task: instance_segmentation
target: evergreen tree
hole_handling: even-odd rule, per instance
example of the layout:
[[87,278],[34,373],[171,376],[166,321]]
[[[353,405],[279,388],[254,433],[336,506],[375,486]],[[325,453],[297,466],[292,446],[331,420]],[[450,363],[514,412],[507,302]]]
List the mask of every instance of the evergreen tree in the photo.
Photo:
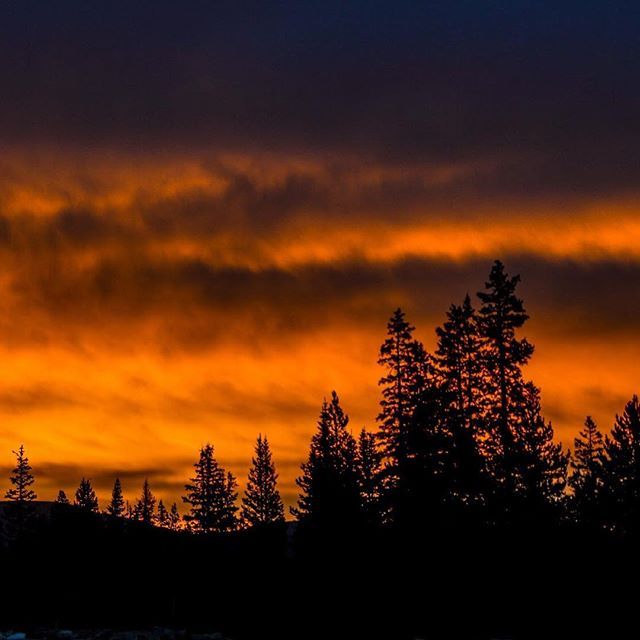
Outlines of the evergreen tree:
[[130,520],[136,519],[135,518],[135,514],[134,509],[128,500],[126,501],[125,502],[125,508],[124,515],[125,519]]
[[482,369],[479,355],[481,343],[475,311],[467,294],[462,305],[452,305],[447,313],[447,317],[443,326],[436,329],[438,343],[434,358],[434,366],[437,383],[445,404],[442,417],[451,433],[452,459],[451,497],[463,507],[476,506],[482,502],[485,489],[484,459],[480,450],[482,399]]
[[70,502],[64,490],[60,489],[58,493],[56,500],[55,499],[56,504],[64,505],[68,505],[71,503]]
[[158,503],[158,511],[157,515],[156,522],[159,527],[166,528],[169,523],[169,514],[164,504],[162,498]]
[[516,497],[523,509],[519,516],[529,520],[556,517],[565,501],[565,491],[567,479],[568,454],[563,451],[560,443],[555,443],[553,439],[554,433],[551,423],[544,420],[541,414],[539,389],[532,383],[527,383],[524,388],[524,414],[520,421],[515,442],[515,463],[512,468],[515,473],[514,482],[516,489]]
[[255,455],[252,459],[252,464],[248,477],[248,481],[245,495],[242,500],[242,508],[241,515],[243,523],[248,526],[263,525],[280,522],[284,522],[284,507],[277,486],[277,477],[267,437],[259,435],[255,448]]
[[179,528],[181,519],[178,511],[177,504],[174,502],[169,512],[168,518],[168,522],[167,527],[171,530],[176,532]]
[[302,521],[321,527],[345,526],[359,520],[361,516],[357,463],[357,446],[354,438],[347,430],[349,419],[341,408],[337,394],[333,390],[331,402],[324,401],[321,410],[316,433],[312,436],[308,460],[301,467],[303,474],[295,481],[301,490],[296,509],[292,507],[291,512]]
[[115,518],[121,517],[125,515],[125,503],[119,478],[116,478],[113,485],[111,501],[107,507],[107,513],[111,516]]
[[600,521],[602,509],[601,503],[603,490],[605,457],[604,439],[596,424],[591,417],[587,416],[583,429],[574,440],[574,453],[571,460],[572,473],[568,481],[573,491],[573,503],[575,514],[580,522],[589,526],[597,525]]
[[530,359],[533,353],[533,346],[525,339],[519,339],[516,335],[516,330],[521,328],[528,318],[522,300],[515,295],[520,276],[509,277],[500,261],[496,261],[491,269],[485,292],[479,292],[478,296],[482,303],[478,316],[478,325],[482,342],[481,354],[484,404],[484,422],[486,430],[483,441],[495,487],[504,502],[516,492],[516,468],[518,456],[515,445],[522,416],[526,411],[524,406],[525,396],[522,368]]
[[190,505],[190,513],[185,516],[185,520],[196,533],[217,533],[231,531],[237,528],[236,503],[237,495],[235,491],[236,483],[232,473],[227,474],[214,457],[214,450],[212,444],[207,444],[201,449],[199,461],[194,464],[196,472],[189,484],[185,485],[187,494],[183,497],[183,501]]
[[30,502],[36,500],[37,496],[35,492],[31,488],[35,481],[29,461],[25,454],[24,446],[20,445],[17,450],[13,451],[16,458],[16,465],[10,478],[12,488],[6,492],[5,497],[7,500],[20,503]]
[[89,479],[83,477],[75,494],[75,500],[74,504],[78,507],[89,512],[98,512],[98,499]]
[[143,485],[141,496],[134,507],[134,511],[135,519],[147,524],[154,524],[155,514],[156,500],[150,488],[148,479],[145,479]]
[[389,321],[387,327],[388,336],[380,349],[378,363],[386,369],[386,374],[378,381],[382,388],[381,412],[378,417],[383,452],[387,460],[387,474],[392,480],[396,479],[408,457],[408,447],[409,429],[419,396],[424,387],[428,369],[429,360],[422,344],[413,338],[414,327],[407,321],[402,310],[398,308]]
[[357,472],[362,508],[366,522],[371,525],[378,524],[381,495],[381,485],[382,455],[378,449],[376,434],[367,431],[363,428],[358,436],[357,459]]
[[635,394],[625,407],[622,415],[616,416],[615,424],[610,433],[605,439],[605,483],[608,527],[619,531],[631,533],[638,531],[640,523],[640,402]]

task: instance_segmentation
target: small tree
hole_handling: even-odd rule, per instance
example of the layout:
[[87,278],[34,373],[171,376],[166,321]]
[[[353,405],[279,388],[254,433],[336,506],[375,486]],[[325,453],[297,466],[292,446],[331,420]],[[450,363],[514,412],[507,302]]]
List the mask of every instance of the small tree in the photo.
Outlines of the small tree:
[[125,502],[123,496],[120,479],[116,477],[113,488],[111,501],[107,507],[107,513],[114,518],[122,517],[125,513]]
[[177,504],[174,502],[171,507],[168,518],[168,522],[167,526],[170,530],[175,531],[179,530],[181,518],[178,511]]
[[56,504],[64,505],[68,505],[71,503],[70,502],[64,490],[60,489],[58,493],[56,500],[55,499]]
[[583,429],[574,440],[575,449],[571,461],[572,474],[569,479],[569,484],[573,490],[573,502],[575,514],[580,522],[590,525],[596,525],[599,519],[598,513],[601,509],[601,502],[604,480],[604,466],[605,462],[604,439],[596,424],[591,417],[587,416]]
[[255,448],[255,455],[252,460],[252,465],[249,472],[247,488],[242,501],[242,510],[241,515],[243,523],[248,526],[264,525],[284,521],[284,507],[277,486],[277,476],[267,438],[259,435]]
[[164,504],[162,498],[158,503],[158,511],[156,519],[157,524],[159,527],[166,528],[169,522],[169,514]]
[[14,486],[5,493],[6,500],[22,503],[36,500],[37,495],[31,488],[35,481],[29,461],[25,454],[24,446],[20,445],[18,449],[13,451],[16,458],[16,465],[10,478],[10,482]]
[[83,477],[75,494],[75,500],[74,504],[85,511],[90,512],[98,512],[98,499],[89,479]]
[[186,494],[183,498],[184,502],[190,505],[190,513],[185,516],[185,520],[196,533],[217,533],[231,531],[237,528],[235,480],[231,473],[227,474],[214,457],[214,450],[212,445],[208,443],[200,451],[199,461],[194,464],[195,474],[189,484],[185,485]]
[[360,433],[358,440],[357,463],[358,478],[362,508],[367,522],[374,525],[378,520],[379,504],[381,496],[381,482],[382,456],[377,447],[376,434],[367,431],[363,428]]
[[156,500],[152,493],[147,479],[146,478],[143,484],[142,493],[134,508],[135,518],[136,519],[146,524],[153,524],[155,517],[155,512]]

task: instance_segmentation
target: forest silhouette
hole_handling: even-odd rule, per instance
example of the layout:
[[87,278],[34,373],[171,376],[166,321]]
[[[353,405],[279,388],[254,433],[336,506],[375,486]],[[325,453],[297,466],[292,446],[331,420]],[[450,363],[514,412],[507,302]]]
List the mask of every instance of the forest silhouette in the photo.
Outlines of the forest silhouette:
[[288,522],[277,484],[277,468],[266,435],[258,435],[244,495],[238,496],[236,478],[219,464],[212,443],[201,448],[181,505],[159,502],[146,479],[137,500],[129,504],[116,477],[110,502],[101,510],[89,477],[83,478],[71,499],[61,490],[54,504],[37,501],[35,477],[23,445],[14,451],[16,462],[1,510],[2,623],[80,626],[164,625],[194,629],[215,626],[239,637],[445,637],[583,637],[626,624],[634,616],[628,580],[639,567],[637,545],[640,523],[640,403],[634,395],[605,436],[588,416],[570,451],[554,440],[553,426],[542,414],[539,389],[523,372],[535,349],[522,334],[528,315],[518,292],[519,276],[510,276],[502,263],[496,260],[475,304],[469,295],[448,309],[433,353],[428,353],[400,308],[392,314],[379,353],[381,401],[376,430],[353,431],[336,390],[322,402],[316,428],[297,481],[299,497]]

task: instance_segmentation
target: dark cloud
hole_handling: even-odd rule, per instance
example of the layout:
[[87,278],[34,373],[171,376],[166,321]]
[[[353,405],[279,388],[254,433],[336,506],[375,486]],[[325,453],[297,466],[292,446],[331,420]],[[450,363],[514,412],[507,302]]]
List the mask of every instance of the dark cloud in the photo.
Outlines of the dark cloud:
[[45,141],[82,146],[93,145],[182,149],[205,148],[336,151],[398,162],[413,161],[461,162],[481,158],[497,158],[502,168],[490,182],[477,182],[478,192],[497,187],[507,192],[596,193],[635,189],[639,175],[634,150],[638,134],[638,12],[632,4],[611,2],[466,3],[352,2],[205,3],[198,0],[186,2],[113,2],[100,6],[73,1],[56,6],[36,0],[4,5],[0,31],[1,135],[6,142]]

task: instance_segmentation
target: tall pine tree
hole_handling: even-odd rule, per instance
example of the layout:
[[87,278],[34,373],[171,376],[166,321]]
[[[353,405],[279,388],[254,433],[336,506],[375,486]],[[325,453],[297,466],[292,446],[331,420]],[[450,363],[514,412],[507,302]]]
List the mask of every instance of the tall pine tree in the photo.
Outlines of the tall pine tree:
[[162,528],[166,528],[169,523],[169,513],[166,508],[162,499],[158,503],[158,507],[156,521],[157,525]]
[[180,522],[181,520],[178,509],[177,505],[174,501],[169,512],[168,519],[167,528],[173,531],[177,531],[180,527]]
[[231,473],[226,473],[214,457],[214,450],[212,444],[207,444],[201,449],[199,460],[194,464],[195,474],[189,484],[185,485],[186,494],[183,498],[184,502],[190,505],[190,512],[185,516],[185,520],[196,533],[220,533],[234,530],[237,526],[236,485],[235,479]]
[[284,507],[277,486],[277,474],[267,438],[259,435],[255,448],[255,455],[252,459],[252,465],[249,472],[246,491],[242,501],[241,517],[244,524],[248,526],[266,525],[279,522],[284,522]]
[[380,435],[383,451],[391,468],[391,475],[397,472],[396,468],[406,461],[408,454],[408,432],[419,395],[424,387],[428,368],[428,359],[422,344],[413,338],[414,327],[406,320],[404,312],[398,307],[387,324],[387,338],[381,346],[378,363],[385,368],[385,375],[378,381],[382,388],[381,412],[378,417],[380,424]]
[[482,402],[482,368],[479,356],[481,344],[476,314],[467,294],[462,305],[452,305],[447,313],[447,317],[443,326],[436,329],[438,343],[434,358],[435,375],[440,392],[444,395],[443,418],[451,434],[452,456],[451,498],[465,508],[478,506],[483,502],[485,490],[485,479],[484,458],[480,449]]

